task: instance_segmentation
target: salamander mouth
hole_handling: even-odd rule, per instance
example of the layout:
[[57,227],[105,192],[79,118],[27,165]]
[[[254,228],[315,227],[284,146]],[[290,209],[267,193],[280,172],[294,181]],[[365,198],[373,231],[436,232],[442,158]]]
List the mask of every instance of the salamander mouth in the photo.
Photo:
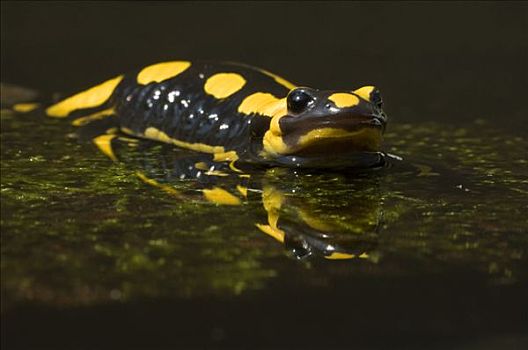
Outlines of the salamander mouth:
[[378,116],[365,118],[332,119],[320,121],[316,127],[311,128],[307,125],[294,129],[286,127],[282,139],[289,149],[288,153],[303,156],[313,156],[343,154],[354,152],[376,152],[380,150],[385,126],[385,120]]

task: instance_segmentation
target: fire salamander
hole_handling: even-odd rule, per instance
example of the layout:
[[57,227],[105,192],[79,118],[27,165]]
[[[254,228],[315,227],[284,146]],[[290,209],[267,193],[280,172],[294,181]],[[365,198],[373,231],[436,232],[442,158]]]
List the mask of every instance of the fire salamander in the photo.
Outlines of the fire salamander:
[[[287,195],[287,184],[268,182],[266,175],[277,170],[294,171],[286,168],[377,168],[385,163],[385,155],[381,150],[382,136],[387,122],[379,90],[370,85],[351,91],[329,91],[297,86],[268,71],[236,63],[223,63],[172,61],[152,65],[111,79],[91,88],[49,105],[44,111],[48,117],[68,119],[90,138],[102,152],[112,159],[127,161],[127,149],[135,150],[141,163],[136,174],[143,182],[178,198],[187,198],[198,192],[208,201],[224,205],[240,205],[252,196],[259,197],[265,212],[263,220],[254,224],[259,230],[280,242],[299,259],[318,254],[327,259],[367,258],[379,228],[381,209],[378,202],[367,196],[364,200],[351,202],[338,217],[349,217],[343,222],[320,218],[323,208],[311,208],[304,200]],[[178,147],[164,146],[164,152],[154,157],[143,157],[139,151],[148,140],[160,141]],[[11,109],[23,113],[36,109],[39,104],[19,103]],[[351,239],[346,231],[364,232],[366,237]],[[249,172],[256,165],[272,166],[264,172]],[[195,179],[190,189],[177,181],[185,178]],[[353,208],[360,203],[362,208]]]
[[[155,64],[111,79],[89,89],[71,96],[48,107],[45,113],[50,117],[71,119],[73,124],[79,126],[98,120],[112,120],[121,132],[137,137],[165,142],[187,149],[211,154],[215,161],[240,162],[286,166],[325,168],[336,166],[357,167],[372,167],[381,164],[384,158],[380,149],[387,118],[382,109],[382,101],[379,90],[372,86],[366,86],[353,91],[329,91],[297,86],[276,75],[264,70],[237,63],[223,63],[172,61]],[[116,134],[102,134],[93,139],[101,150],[115,160],[111,145]]]

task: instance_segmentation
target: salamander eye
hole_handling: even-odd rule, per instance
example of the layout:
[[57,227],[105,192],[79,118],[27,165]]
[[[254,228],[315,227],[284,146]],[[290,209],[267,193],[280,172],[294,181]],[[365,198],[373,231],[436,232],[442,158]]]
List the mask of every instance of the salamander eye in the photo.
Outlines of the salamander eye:
[[309,106],[313,104],[315,99],[304,89],[294,89],[288,94],[287,99],[287,107],[290,112],[297,114],[302,112],[306,110]]

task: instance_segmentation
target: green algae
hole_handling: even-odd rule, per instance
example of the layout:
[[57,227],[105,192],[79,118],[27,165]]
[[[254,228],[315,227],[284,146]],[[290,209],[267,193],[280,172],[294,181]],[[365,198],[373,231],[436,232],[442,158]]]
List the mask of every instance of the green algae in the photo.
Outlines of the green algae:
[[[386,137],[386,150],[405,159],[392,167],[375,173],[359,174],[294,172],[283,169],[263,170],[253,176],[259,187],[273,186],[287,198],[280,210],[281,219],[293,229],[302,230],[311,225],[337,235],[336,240],[359,245],[367,258],[342,261],[329,261],[322,258],[298,262],[283,245],[258,230],[255,224],[267,222],[261,199],[250,199],[237,208],[211,204],[198,196],[190,200],[180,200],[140,181],[135,174],[139,170],[136,163],[108,161],[91,143],[79,141],[65,122],[45,119],[37,113],[22,115],[3,113],[1,121],[2,169],[1,194],[2,262],[2,308],[21,302],[38,302],[59,305],[77,305],[171,296],[191,297],[210,294],[235,295],[267,287],[275,277],[298,271],[319,271],[320,277],[330,269],[354,265],[370,267],[360,273],[379,275],[449,271],[464,266],[489,276],[490,283],[515,283],[527,275],[520,265],[527,255],[528,167],[526,160],[527,140],[481,122],[462,126],[448,126],[432,123],[391,125]],[[193,181],[171,181],[177,189],[193,188]],[[393,268],[400,264],[412,264],[412,272]],[[147,156],[155,157],[158,151],[154,147]]]

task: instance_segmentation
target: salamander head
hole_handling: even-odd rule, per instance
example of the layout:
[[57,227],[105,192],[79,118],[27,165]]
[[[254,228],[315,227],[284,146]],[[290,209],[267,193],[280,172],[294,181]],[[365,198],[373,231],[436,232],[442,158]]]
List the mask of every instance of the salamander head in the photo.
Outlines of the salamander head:
[[263,140],[263,156],[284,163],[295,163],[300,166],[307,165],[320,167],[333,158],[343,159],[352,155],[376,154],[381,150],[382,137],[386,124],[387,118],[382,109],[382,100],[379,90],[372,86],[366,86],[352,92],[344,91],[326,91],[303,87],[293,88],[286,97],[287,113],[282,115],[275,115],[272,119],[269,130],[265,133]]

